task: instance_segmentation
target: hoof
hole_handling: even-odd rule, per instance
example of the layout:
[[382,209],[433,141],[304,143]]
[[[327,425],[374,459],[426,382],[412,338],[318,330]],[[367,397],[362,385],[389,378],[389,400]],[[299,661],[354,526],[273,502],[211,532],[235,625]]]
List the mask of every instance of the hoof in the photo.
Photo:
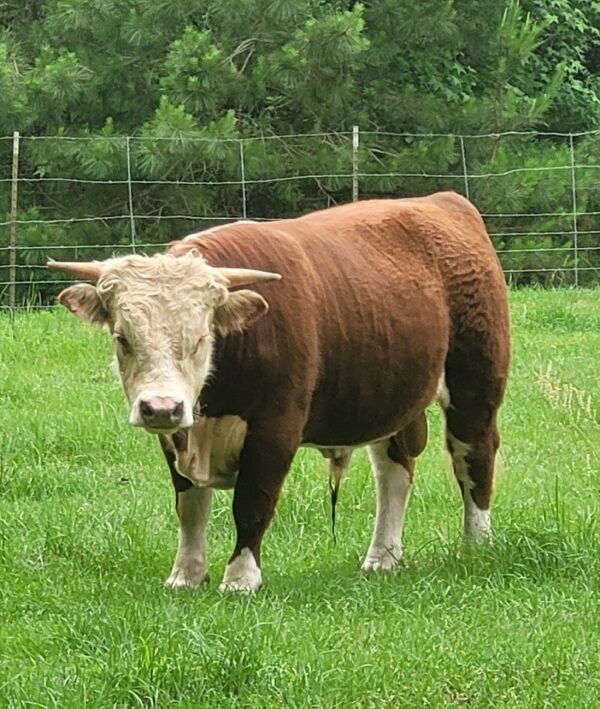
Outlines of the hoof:
[[165,588],[171,589],[173,590],[185,588],[190,589],[196,589],[209,578],[205,570],[190,573],[183,569],[174,569],[164,583]]
[[395,545],[386,548],[370,549],[361,567],[363,571],[368,573],[375,572],[389,572],[394,570],[400,565],[402,553],[400,548]]
[[252,552],[249,548],[245,548],[227,565],[222,582],[219,587],[220,592],[227,592],[250,593],[259,589],[262,583],[261,571],[257,564]]

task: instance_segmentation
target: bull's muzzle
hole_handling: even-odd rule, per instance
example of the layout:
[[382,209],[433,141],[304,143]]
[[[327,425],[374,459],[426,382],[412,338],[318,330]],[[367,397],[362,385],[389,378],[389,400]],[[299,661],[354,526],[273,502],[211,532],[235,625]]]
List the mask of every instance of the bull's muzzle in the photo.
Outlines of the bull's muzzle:
[[170,431],[177,428],[181,425],[184,414],[184,402],[170,397],[161,397],[157,396],[151,398],[139,400],[139,410],[143,424],[147,429],[161,431]]

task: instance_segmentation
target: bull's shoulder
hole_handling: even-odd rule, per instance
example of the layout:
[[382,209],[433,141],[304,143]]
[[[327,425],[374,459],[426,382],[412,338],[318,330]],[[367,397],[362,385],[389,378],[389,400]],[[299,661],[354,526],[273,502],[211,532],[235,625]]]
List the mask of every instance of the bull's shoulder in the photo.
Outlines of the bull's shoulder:
[[177,257],[182,256],[194,251],[201,252],[203,246],[209,238],[226,231],[230,231],[243,225],[254,224],[252,220],[239,220],[239,221],[213,226],[203,230],[195,231],[181,238],[170,243],[166,253]]
[[246,220],[242,220],[192,233],[171,243],[166,253],[177,257],[195,252],[203,257],[212,266],[231,266],[256,268],[260,267],[266,270],[266,261],[272,262],[271,266],[282,260],[298,260],[302,250],[293,227],[294,220],[286,220],[271,222],[258,222]]

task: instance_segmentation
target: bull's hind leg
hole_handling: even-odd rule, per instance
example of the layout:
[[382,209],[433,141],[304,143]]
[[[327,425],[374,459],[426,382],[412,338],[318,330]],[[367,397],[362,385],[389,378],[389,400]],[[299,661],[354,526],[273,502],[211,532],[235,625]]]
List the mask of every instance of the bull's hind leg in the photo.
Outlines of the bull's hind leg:
[[[478,262],[477,253],[467,254],[462,262],[453,261],[449,292],[453,295],[450,305],[452,323],[450,340],[445,365],[445,386],[447,396],[438,397],[445,411],[447,447],[452,458],[455,475],[462,493],[464,508],[464,536],[478,541],[490,533],[490,507],[493,490],[495,460],[499,442],[497,415],[504,394],[510,359],[510,341],[508,307],[504,279],[500,265],[490,249],[489,255]],[[479,248],[480,255],[484,255],[484,247],[482,243]]]
[[490,507],[494,484],[495,457],[499,444],[499,436],[496,424],[496,416],[501,396],[481,382],[478,389],[470,384],[468,390],[463,389],[456,382],[449,387],[449,405],[444,408],[446,420],[446,445],[452,459],[454,472],[462,495],[464,510],[464,539],[478,541],[487,538],[491,532]]
[[370,546],[362,566],[363,571],[390,571],[400,562],[402,554],[402,533],[405,509],[408,500],[416,456],[422,451],[426,443],[427,431],[426,419],[424,413],[405,429],[391,438],[369,446],[368,451],[376,486],[376,522]]

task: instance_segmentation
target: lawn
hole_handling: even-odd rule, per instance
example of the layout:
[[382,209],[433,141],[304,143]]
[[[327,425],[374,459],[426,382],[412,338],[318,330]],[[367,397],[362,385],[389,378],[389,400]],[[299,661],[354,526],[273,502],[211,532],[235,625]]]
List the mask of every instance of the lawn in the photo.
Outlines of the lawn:
[[209,532],[210,581],[197,592],[167,592],[162,586],[175,554],[177,530],[171,483],[157,443],[148,434],[128,427],[124,397],[109,365],[109,338],[60,311],[24,313],[0,321],[0,707],[334,707],[361,706],[581,707],[595,705],[600,695],[600,537],[597,521],[600,511],[600,291],[512,292],[513,367],[500,423],[503,439],[494,508],[494,544],[474,550],[460,551],[461,505],[443,451],[439,410],[430,408],[430,443],[418,463],[405,529],[405,566],[390,576],[364,576],[358,568],[371,536],[375,497],[365,453],[358,451],[342,488],[338,507],[337,546],[331,541],[326,466],[314,450],[298,453],[263,548],[263,589],[253,596],[220,595],[217,588],[234,541],[229,492],[216,493]]

